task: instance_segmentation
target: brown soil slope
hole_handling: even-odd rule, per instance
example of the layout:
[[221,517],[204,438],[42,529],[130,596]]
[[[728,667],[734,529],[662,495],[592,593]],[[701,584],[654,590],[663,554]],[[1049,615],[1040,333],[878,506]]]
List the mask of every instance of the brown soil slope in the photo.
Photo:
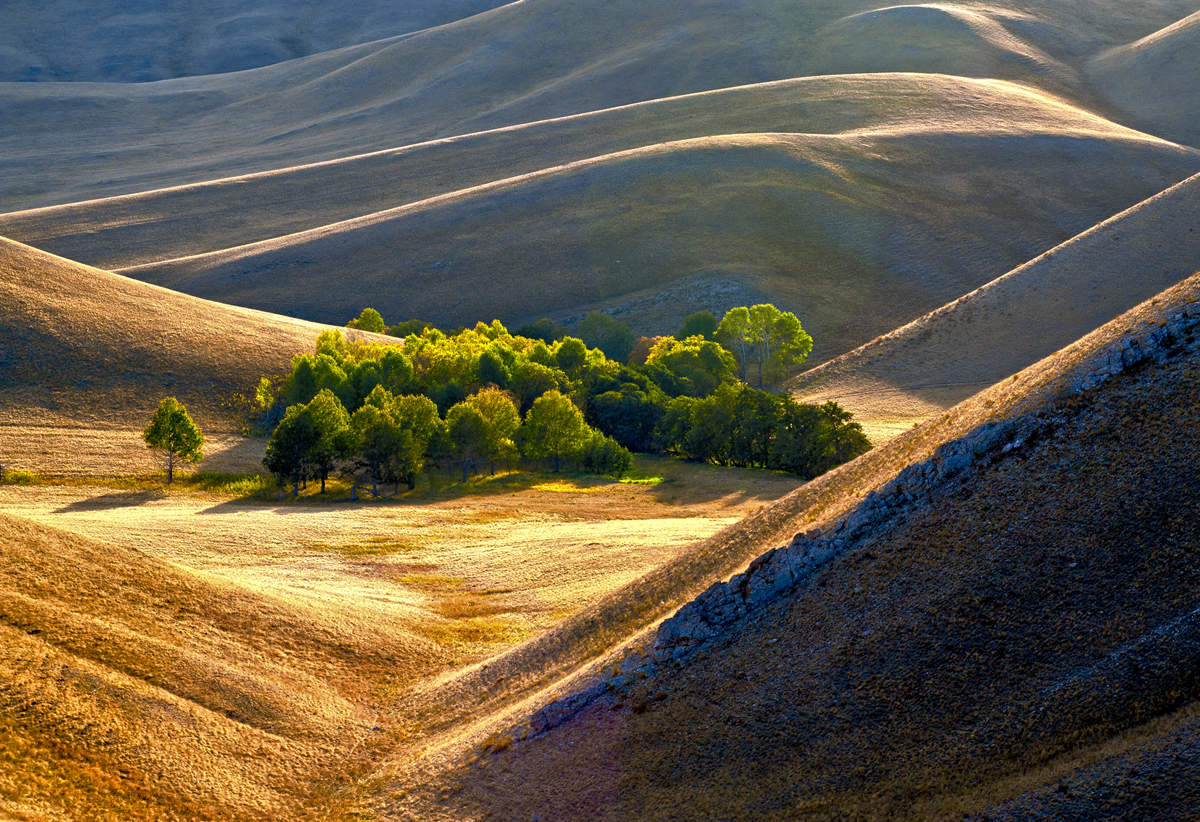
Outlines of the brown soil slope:
[[565,317],[593,304],[621,314],[647,333],[674,327],[690,312],[770,298],[798,311],[821,343],[816,356],[826,359],[951,299],[1200,168],[1200,154],[1114,124],[1056,98],[1013,84],[924,74],[808,78],[700,94],[424,144],[342,161],[0,216],[0,230],[28,243],[100,266],[141,264],[122,273],[203,297],[340,324],[370,303],[390,317],[418,316],[450,325],[499,316],[508,323],[550,313]]
[[370,703],[379,684],[434,669],[442,652],[426,640],[341,623],[331,614],[266,597],[162,562],[141,553],[0,514],[0,752],[0,814],[8,818],[216,819],[302,818],[306,804],[327,805],[330,792],[321,779],[345,780],[356,750],[368,746],[375,722]]
[[[531,728],[551,730],[493,754],[444,781],[454,790],[424,804],[388,804],[394,813],[461,818],[769,818],[926,818],[980,811],[1003,801],[1015,819],[1032,809],[1135,815],[1196,811],[1196,649],[1200,644],[1195,613],[1200,582],[1196,501],[1197,403],[1200,386],[1200,276],[1192,278],[1057,354],[874,453],[893,456],[956,419],[969,435],[923,458],[837,523],[802,535],[726,585],[716,585],[660,629],[648,660],[633,653],[588,691],[589,700],[561,700],[535,715]],[[795,510],[796,495],[773,507]]]
[[48,427],[66,426],[85,439],[87,428],[141,430],[163,395],[178,395],[203,427],[226,431],[239,427],[228,404],[233,393],[251,391],[261,376],[287,371],[293,354],[310,349],[322,326],[190,297],[79,264],[0,238],[0,443],[0,452],[9,466],[53,472],[70,471],[81,442],[59,444],[59,454],[41,454],[41,443]]
[[965,296],[798,377],[791,386],[798,397],[811,401],[833,399],[844,405],[882,437],[890,436],[1033,363],[1200,269],[1200,177],[1194,177],[1104,222]]
[[[452,192],[592,158],[673,141],[739,133],[870,134],[879,136],[936,133],[1020,137],[1056,133],[1136,140],[1145,136],[1054,97],[1014,84],[936,75],[893,74],[808,77],[697,93],[419,143],[351,157],[187,185],[0,214],[0,234],[60,255],[109,270],[239,246],[355,218]],[[1123,162],[1122,178],[1135,179],[1136,156]]]

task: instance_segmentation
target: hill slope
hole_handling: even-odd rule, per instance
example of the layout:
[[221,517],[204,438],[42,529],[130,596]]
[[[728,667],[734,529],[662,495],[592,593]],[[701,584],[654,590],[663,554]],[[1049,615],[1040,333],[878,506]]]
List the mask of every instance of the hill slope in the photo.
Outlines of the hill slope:
[[71,818],[269,818],[284,811],[295,816],[307,802],[324,798],[313,780],[343,777],[354,747],[366,737],[374,721],[367,707],[367,684],[392,672],[433,669],[440,652],[428,641],[341,623],[336,617],[258,594],[163,563],[141,553],[0,514],[0,667],[4,682],[0,706],[0,815],[34,819],[47,812]]
[[[84,464],[111,474],[132,458],[146,468],[145,448],[137,440],[159,400],[167,394],[179,396],[203,427],[220,432],[239,428],[227,404],[233,391],[250,391],[261,376],[288,370],[292,354],[308,350],[323,327],[297,320],[221,305],[179,294],[82,265],[0,238],[0,450],[9,466],[69,474]],[[120,432],[120,444],[107,440],[107,433],[95,439],[88,431]]]
[[[0,123],[0,172],[8,179],[0,209],[9,210],[153,188],[269,169],[689,92],[846,70],[841,49],[826,62],[819,54],[826,27],[880,6],[868,0],[825,0],[801,5],[762,1],[707,0],[684,7],[664,0],[566,4],[551,0],[526,0],[407,36],[351,46],[245,72],[135,84],[71,83],[0,83],[0,108],[10,115]],[[1196,9],[1185,0],[1157,0],[1141,4],[1134,15],[1118,0],[1069,4],[1042,0],[1032,3],[960,3],[883,9],[863,19],[882,21],[874,36],[886,38],[893,27],[912,48],[883,64],[874,62],[879,51],[855,40],[850,51],[867,59],[851,70],[940,71],[972,77],[986,73],[1064,94],[1088,106],[1094,100],[1091,88],[1082,82],[1067,86],[1045,66],[1061,63],[1076,72],[1103,48],[1126,43],[1173,23]],[[999,42],[1006,57],[997,67],[986,61]],[[954,57],[931,65],[922,55],[928,51]],[[963,19],[971,22],[967,43],[959,42]],[[1159,105],[1172,106],[1171,99],[1153,94]]]
[[1130,44],[1106,51],[1088,63],[1088,74],[1110,103],[1130,115],[1132,122],[1170,139],[1193,145],[1200,144],[1200,95],[1195,78],[1200,72],[1200,10],[1186,18]]
[[113,0],[82,2],[71,0],[47,3],[18,0],[7,5],[8,23],[0,34],[0,81],[86,81],[147,82],[171,77],[238,71],[369,40],[406,33],[460,19],[501,4],[501,0],[420,0],[399,5],[382,0],[357,1],[352,15],[337,4],[307,2],[302,11],[271,0],[220,0],[199,6],[179,0],[156,0],[135,4]]
[[[924,818],[980,812],[1000,803],[1014,819],[1030,812],[1135,815],[1194,812],[1200,803],[1195,787],[1199,564],[1195,557],[1198,429],[1195,398],[1200,362],[1198,276],[840,472],[902,452],[956,418],[967,434],[917,461],[846,515],[798,536],[785,548],[765,555],[729,583],[715,585],[659,628],[654,645],[641,645],[581,699],[560,700],[532,716],[533,735],[447,777],[449,802],[382,804],[390,810],[522,818],[535,811],[553,818],[806,817]],[[793,497],[774,507],[795,508]]]
[[877,438],[893,435],[1046,356],[1200,268],[1200,231],[1194,216],[1200,212],[1200,177],[1193,177],[1104,222],[976,290],[877,339],[799,376],[790,386],[798,397],[811,401],[835,400],[854,412]]

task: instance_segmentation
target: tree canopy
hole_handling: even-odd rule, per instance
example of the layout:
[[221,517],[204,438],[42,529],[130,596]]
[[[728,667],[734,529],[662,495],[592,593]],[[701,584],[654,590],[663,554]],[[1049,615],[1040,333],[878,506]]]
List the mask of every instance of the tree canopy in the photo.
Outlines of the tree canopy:
[[204,436],[187,411],[185,406],[174,397],[165,397],[160,403],[143,435],[144,440],[149,448],[161,455],[165,463],[167,472],[167,485],[172,483],[176,465],[182,463],[196,463],[203,459]]

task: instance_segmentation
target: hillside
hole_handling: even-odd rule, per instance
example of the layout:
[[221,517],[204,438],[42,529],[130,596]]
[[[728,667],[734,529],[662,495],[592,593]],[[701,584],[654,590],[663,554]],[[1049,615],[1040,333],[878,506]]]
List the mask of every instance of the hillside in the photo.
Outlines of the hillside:
[[356,746],[366,743],[376,720],[370,709],[371,689],[383,680],[434,669],[443,653],[429,640],[369,628],[159,561],[143,553],[0,514],[0,666],[5,684],[0,699],[0,814],[10,818],[75,817],[83,808],[123,819],[263,818],[281,813],[300,814],[306,804],[327,799],[321,779],[344,779]]
[[352,15],[335,3],[306,2],[302,10],[269,0],[220,0],[200,6],[180,0],[163,0],[133,4],[116,0],[84,2],[69,0],[51,3],[16,0],[6,5],[8,23],[0,34],[0,82],[31,81],[144,82],[189,75],[212,74],[243,70],[366,41],[407,33],[467,17],[500,4],[500,0],[411,0],[401,6],[381,0],[357,1]]
[[[955,817],[999,807],[1005,817],[1190,814],[1196,810],[1196,599],[1200,575],[1195,555],[1198,430],[1194,399],[1200,367],[1200,277],[1193,277],[1074,344],[818,483],[830,488],[868,465],[908,453],[912,464],[867,486],[877,489],[841,517],[805,504],[811,524],[780,550],[767,553],[728,583],[714,585],[628,652],[602,665],[580,696],[544,703],[512,742],[486,747],[473,764],[461,764],[416,799],[382,796],[380,808],[394,814],[436,818],[526,818],[534,812],[556,819],[677,818],[679,811],[722,818]],[[801,520],[804,489],[774,506]],[[913,446],[954,425],[931,458]]]
[[[1200,92],[1194,79],[1200,72],[1200,10],[1183,19],[1129,44],[1105,51],[1089,62],[1087,71],[1094,85],[1099,88],[1111,104],[1130,115],[1130,121],[1163,137],[1192,145],[1200,144],[1200,119],[1195,115],[1200,108]],[[1170,106],[1161,105],[1164,98],[1172,101]]]
[[989,283],[901,327],[796,378],[790,388],[800,398],[813,402],[833,399],[854,412],[876,439],[890,437],[1043,358],[1200,268],[1200,231],[1195,222],[1200,209],[1200,177],[1193,177],[1117,215]]
[[[79,264],[0,238],[0,450],[8,466],[64,474],[90,468],[109,475],[134,465],[144,471],[150,464],[139,435],[162,396],[178,395],[202,426],[215,433],[235,431],[241,426],[228,405],[232,393],[252,391],[260,376],[286,372],[293,354],[310,349],[323,326],[189,297]],[[218,437],[209,450],[214,454],[239,444]]]
[[[369,303],[391,317],[417,316],[448,325],[497,316],[510,323],[548,314],[567,317],[601,305],[648,333],[675,327],[689,313],[768,298],[797,309],[820,343],[819,359],[843,352],[970,289],[1200,168],[1200,154],[1121,127],[1052,97],[1006,83],[921,75],[812,78],[692,95],[328,163],[0,217],[0,230],[30,243],[194,295],[327,322],[342,323]],[[877,305],[879,313],[864,317],[862,304]],[[353,272],[354,289],[342,287],[346,271]]]

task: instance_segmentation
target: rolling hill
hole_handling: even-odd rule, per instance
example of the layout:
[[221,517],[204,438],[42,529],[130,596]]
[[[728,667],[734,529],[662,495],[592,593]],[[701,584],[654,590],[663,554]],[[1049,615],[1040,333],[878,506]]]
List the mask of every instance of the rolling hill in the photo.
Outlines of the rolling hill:
[[1200,229],[1195,222],[1200,209],[1200,177],[1193,177],[1071,239],[997,279],[905,325],[796,378],[790,386],[795,396],[813,403],[833,399],[854,412],[877,440],[900,432],[1033,363],[1200,268]]
[[[1193,79],[1200,71],[1200,10],[1189,16],[1132,43],[1108,50],[1096,56],[1087,65],[1088,75],[1110,104],[1130,115],[1130,120],[1166,138],[1194,145],[1200,143],[1200,119],[1196,115],[1200,102],[1200,94]],[[1173,104],[1166,107],[1158,101],[1169,99]]]
[[[401,816],[526,818],[534,812],[556,819],[675,818],[679,815],[772,818],[920,818],[1001,812],[1004,817],[1187,814],[1196,808],[1196,595],[1200,572],[1195,556],[1196,434],[1194,397],[1200,365],[1200,276],[1191,278],[1068,347],[814,484],[828,491],[900,457],[904,470],[877,473],[848,509],[803,489],[771,507],[804,530],[782,548],[762,555],[728,583],[715,584],[644,638],[593,667],[591,675],[509,715],[530,717],[510,735],[480,726],[473,740],[476,752],[416,797],[381,796],[380,810]],[[942,436],[931,454],[922,447],[935,432]]]
[[442,652],[430,641],[348,623],[332,614],[268,596],[157,560],[144,553],[0,514],[0,666],[6,683],[0,697],[0,813],[13,818],[71,817],[83,809],[131,819],[264,818],[278,813],[298,814],[307,802],[327,799],[315,786],[323,778],[344,778],[357,746],[366,743],[376,719],[370,710],[370,687],[382,679],[434,669]]
[[[0,239],[0,330],[4,342],[0,362],[0,449],[8,466],[58,473],[144,471],[151,465],[139,435],[162,396],[178,395],[202,426],[215,434],[235,432],[241,427],[229,403],[232,393],[251,391],[261,376],[287,371],[293,354],[310,349],[323,326],[200,300],[72,262],[11,241]],[[247,447],[237,438],[215,437],[210,452],[236,449],[231,458]]]

